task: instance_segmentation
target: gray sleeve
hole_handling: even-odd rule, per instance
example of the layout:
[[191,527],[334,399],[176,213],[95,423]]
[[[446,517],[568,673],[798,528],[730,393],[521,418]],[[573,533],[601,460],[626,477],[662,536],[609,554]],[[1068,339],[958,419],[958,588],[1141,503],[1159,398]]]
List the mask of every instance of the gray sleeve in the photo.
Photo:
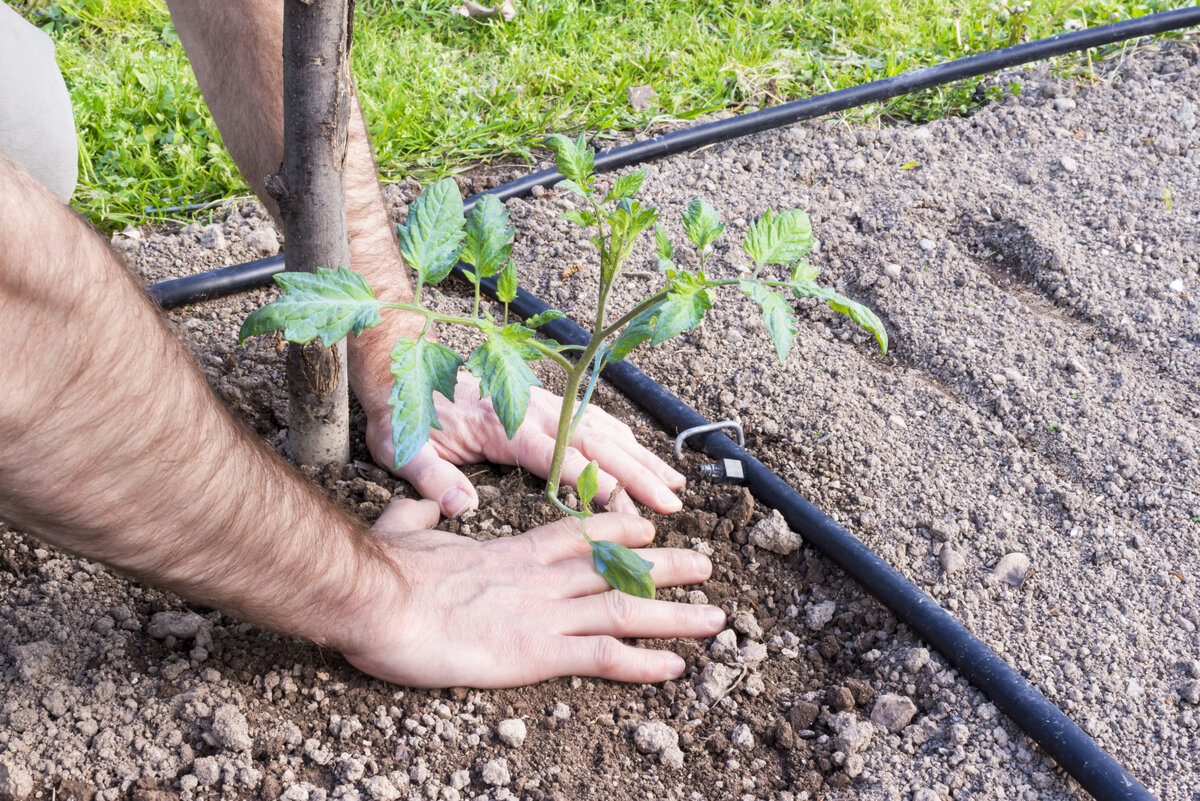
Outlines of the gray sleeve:
[[44,33],[30,24],[4,3],[0,1],[0,154],[37,178],[65,202],[73,194],[78,178],[78,157],[75,124],[69,94],[55,60],[53,43]]

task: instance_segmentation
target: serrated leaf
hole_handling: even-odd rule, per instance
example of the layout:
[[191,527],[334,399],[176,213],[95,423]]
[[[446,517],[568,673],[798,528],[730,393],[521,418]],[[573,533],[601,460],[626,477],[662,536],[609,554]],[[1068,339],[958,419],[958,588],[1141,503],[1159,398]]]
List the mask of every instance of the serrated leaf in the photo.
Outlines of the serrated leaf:
[[394,457],[393,468],[398,469],[412,459],[429,438],[430,428],[441,428],[434,409],[433,392],[438,392],[453,401],[458,371],[463,362],[457,353],[445,346],[422,339],[416,342],[400,339],[391,353],[391,372],[396,378],[389,399],[392,409],[391,420]]
[[565,179],[554,184],[554,189],[564,189],[571,192],[581,198],[587,198],[590,192],[574,180],[569,179]]
[[239,342],[243,343],[251,336],[282,330],[284,338],[292,342],[306,343],[318,337],[327,348],[351,333],[359,334],[365,329],[379,324],[381,303],[375,299],[372,289],[361,275],[346,268],[330,269],[318,268],[315,273],[301,272],[283,272],[275,275],[273,280],[287,292],[284,296],[252,312],[245,320],[239,333]]
[[508,213],[500,199],[491,194],[482,196],[465,219],[465,240],[459,259],[475,267],[480,277],[490,277],[498,272],[512,251],[514,231],[508,227]]
[[518,291],[518,280],[515,262],[510,260],[506,263],[497,280],[496,289],[496,296],[499,301],[503,303],[509,303],[516,298]]
[[592,541],[594,562],[597,570],[613,589],[642,598],[651,599],[655,597],[655,587],[650,574],[653,564],[626,547],[609,541]]
[[748,228],[743,247],[756,265],[773,264],[789,264],[805,255],[812,247],[813,240],[810,220],[804,211],[797,209],[788,210],[777,214],[769,209]]
[[610,349],[609,358],[611,362],[621,361],[636,347],[652,337],[654,323],[660,313],[662,305],[662,301],[637,315],[620,333]]
[[620,176],[615,181],[611,190],[605,199],[605,203],[615,199],[624,199],[633,198],[641,188],[647,175],[647,170],[642,169],[635,172]]
[[725,228],[724,224],[720,223],[718,212],[703,199],[694,199],[689,204],[682,216],[684,229],[688,238],[702,254],[706,254],[712,243],[718,238]]
[[539,358],[541,354],[525,342],[534,332],[516,323],[489,332],[486,341],[474,350],[466,366],[480,381],[481,398],[492,398],[492,405],[503,426],[508,438],[512,439],[524,418],[528,407],[531,387],[542,385],[526,362]]
[[529,328],[535,329],[553,320],[561,319],[566,316],[563,312],[553,309],[549,309],[525,320],[524,325]]
[[657,222],[658,214],[657,209],[634,200],[622,199],[617,206],[607,217],[610,226],[611,234],[605,260],[601,266],[601,281],[609,281],[610,275],[629,255],[638,236]]
[[784,365],[793,343],[797,329],[794,316],[786,300],[780,295],[755,282],[749,281],[740,281],[739,288],[760,306],[767,331],[772,340],[780,364]]
[[675,249],[667,233],[660,225],[656,224],[655,229],[656,254],[660,261],[673,259]]
[[652,330],[651,345],[655,346],[678,334],[696,327],[703,319],[705,313],[713,307],[703,280],[687,272],[681,272],[671,276],[671,290],[661,304]]
[[411,206],[405,224],[398,229],[402,255],[411,268],[417,271],[419,283],[429,285],[437,284],[445,278],[458,259],[465,230],[462,198],[456,182],[450,177],[428,186]]
[[581,510],[589,512],[591,503],[598,490],[598,476],[599,466],[597,460],[591,460],[581,473],[576,482],[576,489],[580,498]]
[[596,220],[594,213],[589,210],[573,210],[562,215],[562,219],[573,222],[582,227],[589,227],[595,224]]
[[564,177],[573,181],[585,191],[590,191],[590,181],[594,166],[594,151],[587,147],[585,135],[582,134],[574,141],[560,134],[553,134],[546,138],[543,144],[555,153],[557,169]]
[[802,259],[793,266],[791,274],[791,282],[811,282],[815,281],[819,274],[820,268],[809,263],[807,259]]
[[883,324],[879,317],[867,307],[842,295],[830,288],[820,286],[810,282],[801,281],[792,284],[793,295],[800,298],[814,297],[824,301],[832,310],[846,315],[874,336],[881,348],[881,354],[886,354],[888,343],[888,336]]

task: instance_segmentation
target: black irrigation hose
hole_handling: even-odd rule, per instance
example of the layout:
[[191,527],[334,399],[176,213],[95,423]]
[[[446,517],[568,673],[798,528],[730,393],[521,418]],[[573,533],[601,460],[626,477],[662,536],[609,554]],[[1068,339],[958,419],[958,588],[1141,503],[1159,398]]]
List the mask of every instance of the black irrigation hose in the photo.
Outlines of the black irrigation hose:
[[[747,484],[759,500],[781,512],[788,523],[954,665],[964,677],[980,689],[1076,781],[1099,801],[1153,800],[1151,793],[1030,683],[934,601],[760,462],[720,433],[712,433],[693,441],[711,457],[740,459],[744,464]],[[906,74],[703,125],[597,155],[596,171],[612,170],[714,143],[1046,58],[1200,24],[1200,7],[1191,7],[1102,26],[974,56]],[[152,285],[148,291],[165,309],[219,297],[265,285],[284,266],[281,256]],[[668,429],[678,431],[708,422],[701,415],[626,361],[608,366],[604,378]],[[533,187],[551,185],[561,178],[555,170],[544,170],[491,191],[502,199],[526,195]],[[567,318],[544,324],[542,331],[562,343],[585,344],[591,335]],[[525,318],[550,308],[523,290],[510,308]]]
[[[1044,695],[943,608],[870,549],[788,485],[781,478],[720,431],[689,439],[689,443],[715,459],[734,458],[744,463],[745,483],[762,503],[781,512],[789,526],[833,561],[921,638],[940,653],[1098,801],[1154,801],[1154,796]],[[639,405],[667,429],[674,432],[709,423],[703,416],[627,361],[607,365],[602,375],[612,386]],[[538,330],[563,344],[586,345],[591,334],[566,317],[545,324]],[[523,318],[537,314],[551,307],[522,291],[509,308]]]
[[[801,121],[1008,68],[1061,55],[1136,38],[1200,25],[1200,7],[1188,7],[1072,32],[961,59],[904,74],[701,125],[597,154],[594,165],[598,172],[609,171]],[[283,255],[150,285],[149,293],[164,308],[174,308],[268,285],[272,275],[285,269]],[[504,200],[524,196],[536,186],[550,186],[562,178],[555,169],[542,170],[487,192]],[[467,200],[468,208],[481,196],[477,195]]]

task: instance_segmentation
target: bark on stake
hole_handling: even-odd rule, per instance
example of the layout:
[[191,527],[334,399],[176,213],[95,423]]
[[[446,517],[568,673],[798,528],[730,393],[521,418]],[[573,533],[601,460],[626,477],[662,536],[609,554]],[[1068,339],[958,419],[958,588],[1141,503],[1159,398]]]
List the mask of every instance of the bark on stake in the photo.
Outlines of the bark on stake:
[[[283,162],[278,173],[266,177],[267,189],[278,203],[284,229],[288,269],[299,271],[350,266],[345,199],[345,163],[351,91],[349,52],[352,39],[353,0],[286,0],[284,16],[283,57],[285,138]],[[315,344],[289,346],[286,369],[289,395],[289,448],[296,463],[314,465],[349,461],[349,423],[345,341],[329,349]]]

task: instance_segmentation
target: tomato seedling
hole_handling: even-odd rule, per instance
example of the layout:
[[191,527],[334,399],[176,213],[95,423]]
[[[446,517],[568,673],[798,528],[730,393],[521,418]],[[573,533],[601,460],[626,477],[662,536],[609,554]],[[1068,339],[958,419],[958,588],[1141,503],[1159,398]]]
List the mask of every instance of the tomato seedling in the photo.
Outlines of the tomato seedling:
[[[582,534],[592,546],[596,569],[616,590],[652,598],[651,564],[624,546],[588,538],[585,527],[598,486],[598,464],[592,460],[576,481],[580,509],[573,509],[558,498],[565,453],[605,365],[622,360],[643,342],[655,346],[699,325],[712,306],[711,290],[733,286],[757,303],[780,364],[784,364],[796,335],[796,319],[784,294],[821,300],[871,332],[886,353],[887,334],[879,318],[866,307],[816,282],[819,270],[805,258],[814,243],[809,218],[803,210],[768,211],[748,227],[742,246],[754,265],[749,278],[709,278],[705,273],[724,228],[717,211],[703,200],[693,200],[682,216],[683,231],[697,254],[695,271],[676,265],[676,248],[658,222],[658,210],[635,199],[647,175],[644,169],[618,177],[606,193],[596,186],[593,151],[580,139],[554,135],[545,140],[564,179],[555,186],[575,194],[581,204],[563,217],[593,233],[589,240],[598,252],[599,292],[591,341],[582,348],[536,337],[536,328],[565,315],[553,309],[521,322],[509,321],[508,305],[518,296],[518,277],[512,257],[513,233],[502,201],[485,194],[468,214],[453,178],[431,184],[412,205],[399,233],[402,255],[417,275],[412,303],[380,302],[362,276],[344,267],[308,273],[283,272],[274,277],[286,294],[249,315],[241,328],[240,339],[280,330],[288,341],[305,343],[317,338],[326,346],[381,323],[381,311],[396,308],[424,316],[426,326],[420,339],[397,341],[392,354],[392,438],[396,469],[408,462],[428,440],[431,428],[440,428],[434,408],[434,391],[453,401],[458,372],[463,365],[479,378],[482,398],[488,398],[510,440],[525,418],[532,387],[541,384],[528,362],[548,358],[565,371],[566,383],[546,490],[549,502],[580,521]],[[639,236],[653,228],[656,258],[665,286],[609,321],[607,308],[610,293]],[[475,288],[471,316],[445,315],[421,305],[422,290],[443,280],[460,260],[472,268],[464,274]],[[466,360],[450,348],[423,338],[434,323],[474,327],[484,338]],[[496,297],[504,308],[499,321],[481,303],[481,280],[496,277]],[[579,350],[574,363],[566,356]]]

